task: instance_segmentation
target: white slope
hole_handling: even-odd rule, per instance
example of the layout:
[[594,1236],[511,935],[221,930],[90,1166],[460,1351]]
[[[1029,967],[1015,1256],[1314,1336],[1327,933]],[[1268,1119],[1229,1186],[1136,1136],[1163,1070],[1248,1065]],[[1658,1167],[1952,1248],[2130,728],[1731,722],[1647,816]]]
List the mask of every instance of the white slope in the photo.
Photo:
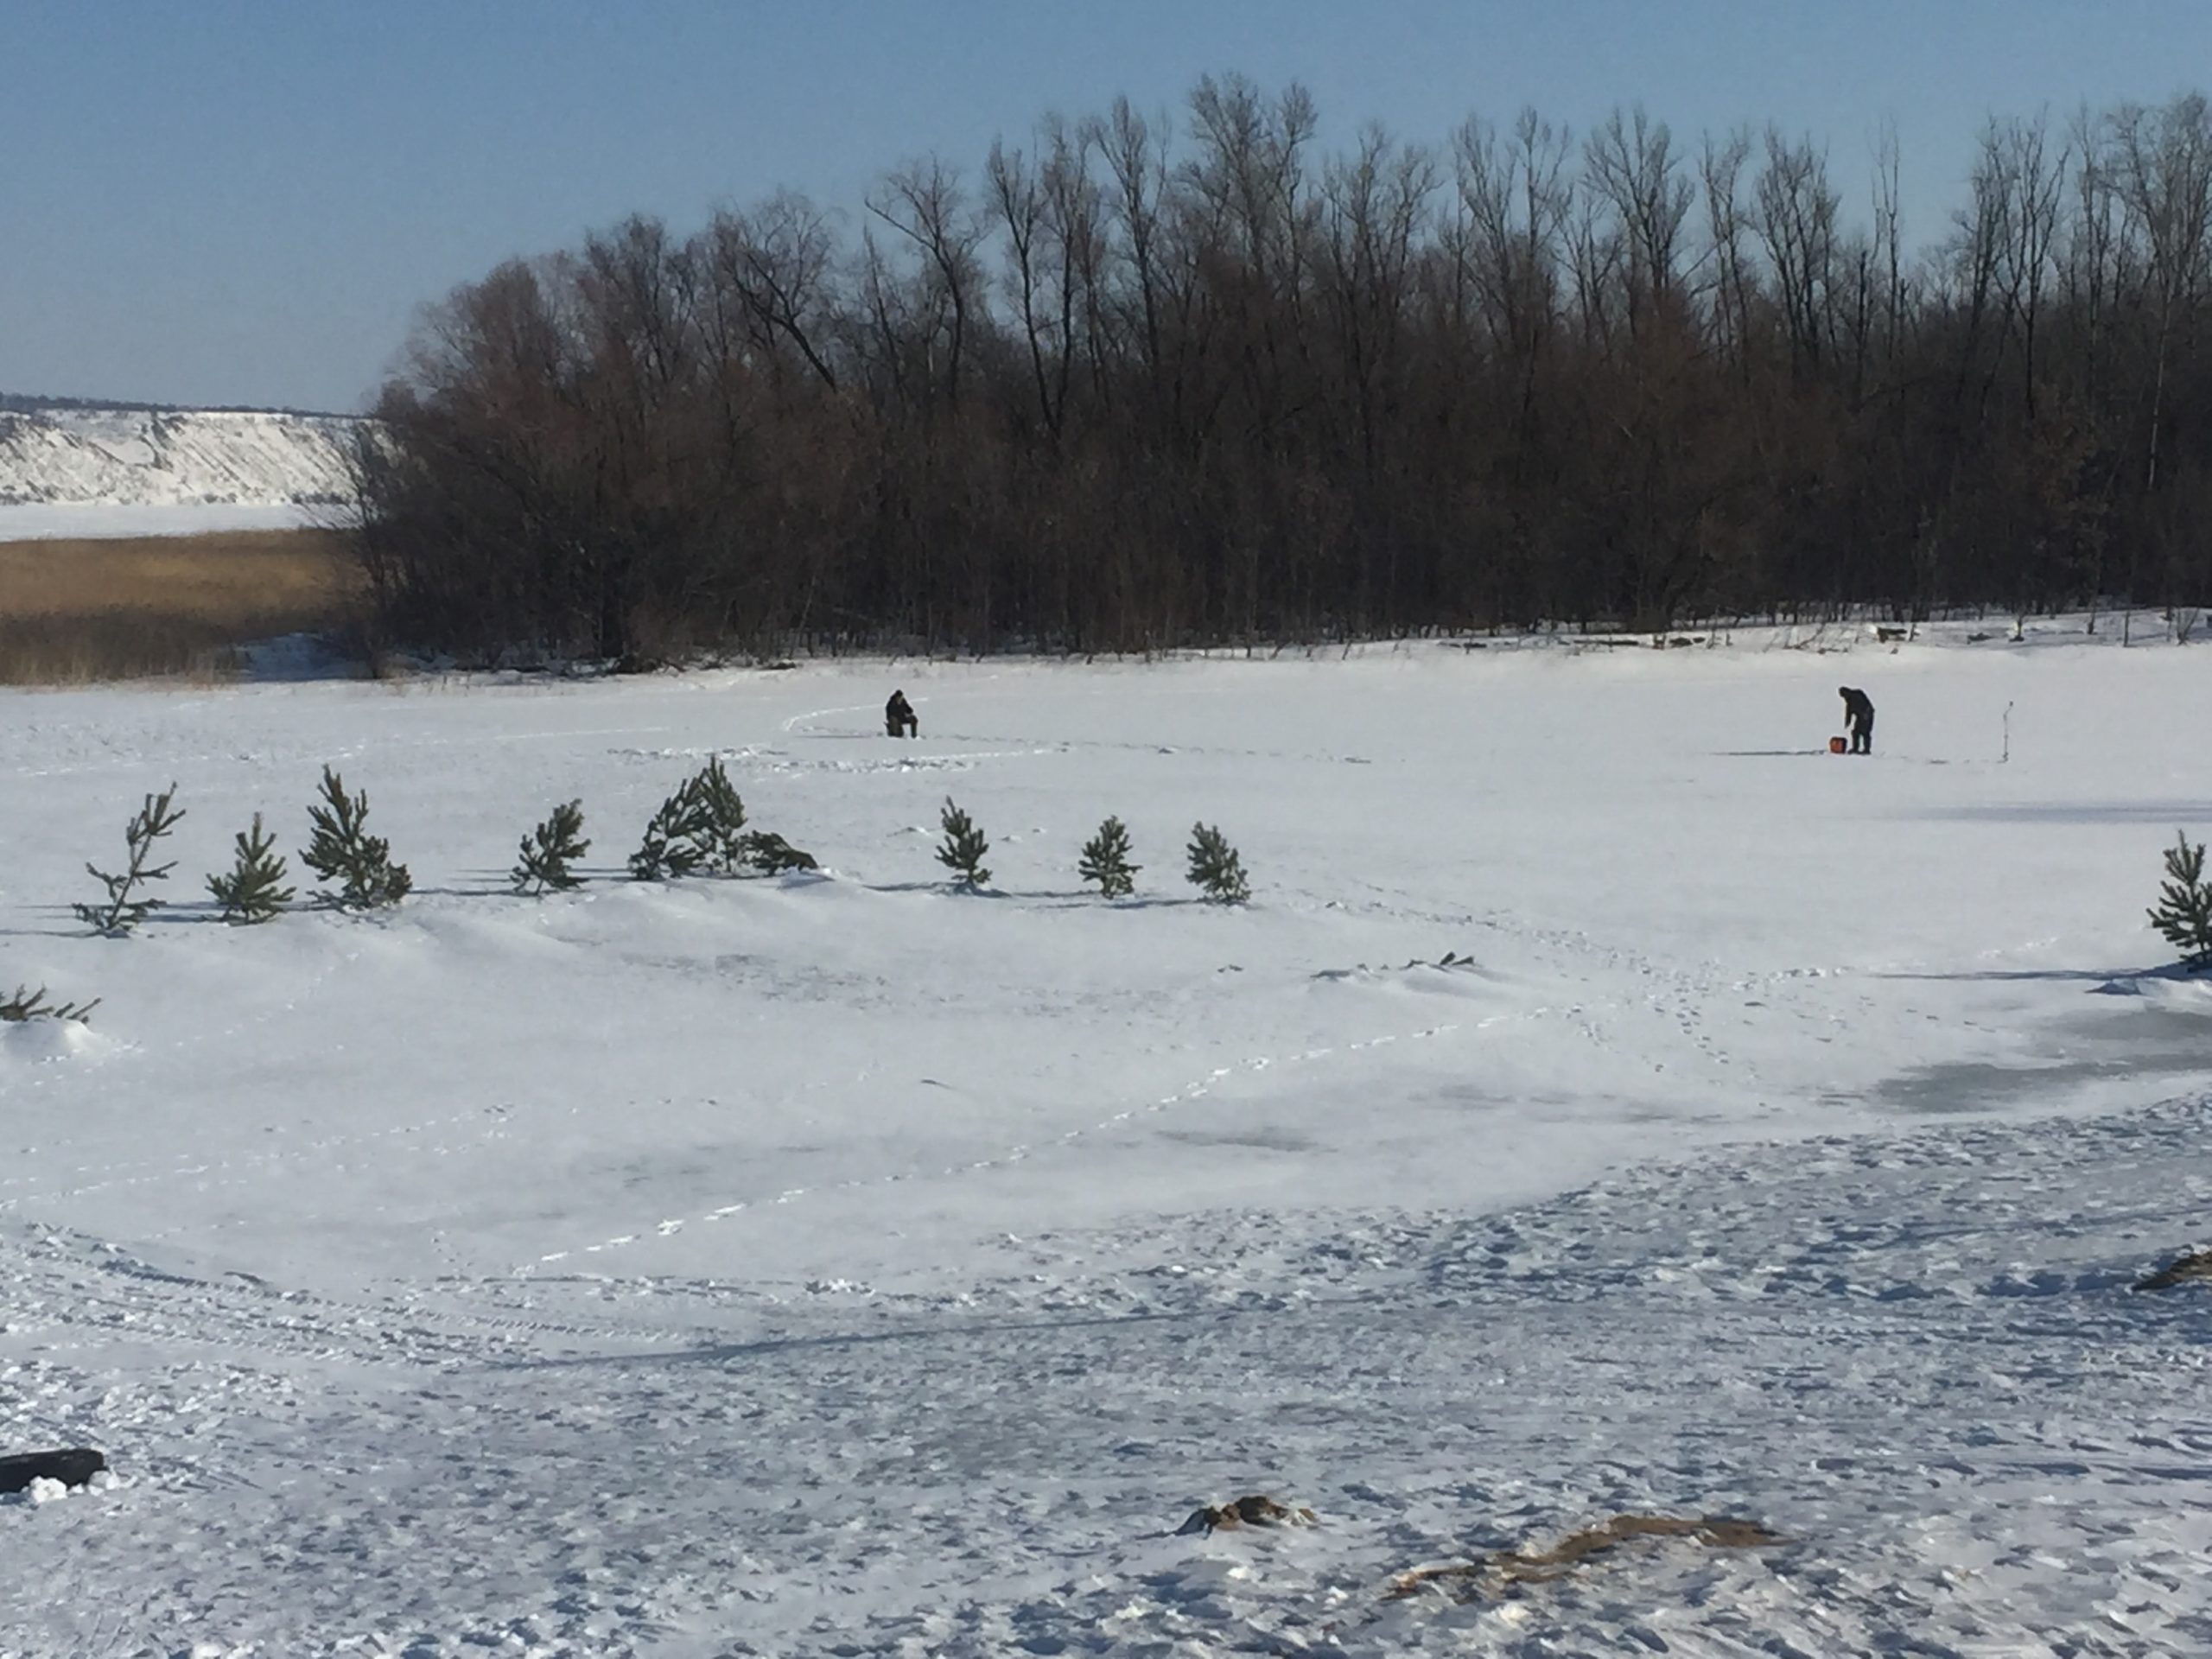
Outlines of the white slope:
[[[188,508],[212,520],[245,510],[264,513],[342,501],[349,493],[345,457],[356,423],[344,418],[284,414],[205,411],[58,410],[36,414],[0,413],[0,538],[67,534],[168,533],[161,517]],[[108,522],[128,526],[135,520],[152,528],[108,530]],[[242,527],[226,520],[207,528]]]
[[[2198,1653],[2212,1643],[2206,1305],[2125,1287],[2200,1230],[2211,1182],[2212,983],[2166,975],[2141,912],[2177,823],[2212,828],[2212,790],[2179,731],[2208,705],[2202,652],[1985,645],[1875,653],[1373,651],[1346,661],[810,669],[639,681],[10,694],[0,702],[0,979],[105,1001],[88,1027],[0,1033],[0,1419],[9,1447],[86,1442],[110,1451],[113,1489],[0,1509],[0,1654],[1478,1653]],[[296,845],[317,766],[339,763],[422,889],[387,918],[308,914],[233,931],[184,902],[126,942],[73,938],[67,913],[145,791],[181,783],[180,900],[258,808]],[[659,887],[610,880],[538,903],[500,891],[518,835],[574,794],[610,877],[662,793],[719,753],[756,818],[822,857],[821,878]],[[1382,1599],[1395,1572],[1555,1535],[1618,1510],[1749,1515],[1793,1541],[1765,1553],[1647,1548],[1503,1599]],[[1232,912],[1185,902],[1179,847],[1200,817],[1241,846],[1256,901]],[[1313,1531],[1172,1536],[1192,1507],[1259,1489],[1317,1508]],[[1075,849],[1109,811],[1136,836],[1140,899],[1107,906],[1076,892]],[[948,792],[992,835],[993,892],[950,893],[930,852]],[[1881,707],[1873,760],[1819,754],[1847,679]],[[893,683],[919,709],[919,742],[879,735]]]

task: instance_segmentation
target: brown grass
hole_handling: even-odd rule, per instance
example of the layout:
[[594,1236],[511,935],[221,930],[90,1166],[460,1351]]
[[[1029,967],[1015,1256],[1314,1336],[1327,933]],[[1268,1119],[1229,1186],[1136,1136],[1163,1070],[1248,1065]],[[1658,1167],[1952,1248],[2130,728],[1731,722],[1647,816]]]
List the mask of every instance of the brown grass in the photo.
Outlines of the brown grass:
[[1315,1510],[1304,1507],[1293,1508],[1263,1494],[1250,1494],[1218,1506],[1203,1507],[1192,1513],[1178,1530],[1178,1535],[1251,1527],[1311,1526],[1319,1524]]
[[1446,1586],[1464,1599],[1497,1593],[1517,1585],[1548,1582],[1565,1576],[1592,1558],[1613,1550],[1632,1539],[1687,1536],[1713,1548],[1758,1548],[1783,1544],[1789,1540],[1755,1522],[1725,1517],[1694,1518],[1631,1513],[1571,1534],[1549,1549],[1539,1551],[1498,1551],[1470,1562],[1421,1568],[1399,1574],[1384,1591],[1385,1599],[1403,1599],[1431,1583]]
[[2133,1287],[2138,1291],[2161,1290],[2194,1282],[2212,1282],[2212,1251],[2185,1251],[2163,1268],[2136,1282]]
[[219,678],[235,664],[239,646],[279,634],[338,629],[345,624],[356,589],[353,570],[338,537],[324,530],[300,529],[125,539],[40,540],[0,543],[0,683],[53,684],[178,675]]

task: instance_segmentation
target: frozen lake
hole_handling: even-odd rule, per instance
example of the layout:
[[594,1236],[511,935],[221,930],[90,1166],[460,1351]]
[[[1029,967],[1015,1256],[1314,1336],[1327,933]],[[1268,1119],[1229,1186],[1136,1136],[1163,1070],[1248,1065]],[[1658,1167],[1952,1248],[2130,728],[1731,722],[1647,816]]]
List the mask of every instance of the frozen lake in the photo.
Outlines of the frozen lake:
[[[11,1446],[101,1445],[120,1484],[60,1501],[0,1504],[0,1654],[816,1654],[2202,1652],[2212,1647],[2212,1313],[2126,1286],[2200,1231],[2211,1188],[2212,982],[2173,977],[2143,915],[2177,827],[2212,831],[2212,656],[2202,647],[1961,642],[1894,652],[1378,648],[1330,658],[1083,665],[864,664],[586,683],[456,681],[0,694],[0,981],[102,1001],[89,1027],[0,1027],[0,1416]],[[296,849],[322,763],[362,790],[418,890],[397,913],[217,925],[200,885],[257,809]],[[1654,1545],[1502,1598],[1381,1597],[1395,1572],[1556,1536],[1620,1510],[1754,1517],[1792,1541],[1766,1551]],[[754,819],[818,857],[819,877],[641,885],[618,878],[652,809],[710,754],[721,757]],[[145,792],[178,782],[174,906],[130,940],[86,939],[67,918]],[[582,799],[594,882],[538,902],[505,890],[518,836],[570,797]],[[1182,847],[1199,819],[1239,846],[1255,891],[1248,907],[1192,903]],[[1173,1536],[1191,1509],[1254,1491],[1315,1507],[1313,1529]],[[1076,853],[1109,813],[1128,823],[1143,869],[1132,902],[1084,895]],[[991,836],[989,892],[954,893],[931,855],[947,795]],[[1829,757],[1844,683],[1880,706],[1872,759]],[[919,711],[918,741],[885,739],[880,706],[898,684]]]

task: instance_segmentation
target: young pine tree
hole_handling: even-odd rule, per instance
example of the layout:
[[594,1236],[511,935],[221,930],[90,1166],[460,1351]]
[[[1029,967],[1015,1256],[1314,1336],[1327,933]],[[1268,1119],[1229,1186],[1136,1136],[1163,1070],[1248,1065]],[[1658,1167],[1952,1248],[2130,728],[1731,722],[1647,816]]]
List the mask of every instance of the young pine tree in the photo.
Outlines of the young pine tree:
[[34,990],[19,984],[10,995],[0,995],[0,1022],[19,1023],[41,1018],[89,1025],[91,1012],[99,1005],[100,998],[82,1003],[54,1003],[49,1001],[43,984]]
[[697,834],[706,868],[723,874],[734,874],[747,860],[746,812],[742,800],[728,777],[718,757],[715,757],[690,782],[700,816]]
[[296,897],[293,888],[284,885],[287,861],[275,852],[275,837],[264,831],[260,813],[254,814],[249,831],[240,832],[235,837],[236,856],[233,869],[226,874],[212,874],[207,878],[207,889],[221,907],[221,920],[239,925],[254,925],[270,920]]
[[771,832],[749,832],[744,838],[744,857],[753,872],[766,876],[818,869],[818,862],[811,855],[790,844],[782,836]]
[[948,798],[941,810],[941,824],[945,838],[936,852],[938,861],[955,874],[958,886],[971,891],[988,883],[992,873],[981,862],[988,848],[987,838],[971,819]]
[[641,846],[628,861],[634,880],[681,879],[703,871],[731,875],[750,859],[745,807],[716,757],[667,798],[647,826]]
[[696,873],[705,859],[700,843],[703,833],[704,810],[696,798],[696,779],[688,779],[666,799],[647,824],[640,848],[628,861],[633,880],[653,880],[685,877]]
[[579,799],[556,806],[549,818],[520,842],[519,861],[511,874],[517,893],[537,898],[550,890],[569,891],[581,886],[583,879],[575,874],[569,866],[587,854],[591,842],[582,836],[583,819]]
[[391,863],[387,841],[367,834],[365,825],[369,806],[365,792],[349,798],[344,791],[340,776],[326,764],[320,785],[324,804],[309,806],[312,830],[309,844],[301,854],[303,861],[324,881],[337,884],[335,891],[324,890],[316,897],[341,909],[363,910],[397,905],[411,889],[411,877],[405,866]]
[[1130,895],[1134,890],[1134,876],[1143,868],[1128,861],[1131,847],[1128,833],[1117,817],[1110,817],[1102,823],[1097,834],[1082,848],[1079,873],[1083,880],[1097,884],[1103,897],[1110,899]]
[[175,861],[149,868],[146,863],[155,842],[170,833],[185,813],[171,804],[176,786],[174,782],[167,791],[145,796],[141,810],[126,825],[128,861],[123,872],[111,874],[101,871],[88,861],[85,868],[106,888],[106,899],[96,904],[72,906],[76,917],[97,932],[119,936],[139,925],[162,900],[134,895],[148,882],[168,880]]
[[2166,880],[2162,886],[2159,904],[2148,912],[2150,924],[2180,952],[2183,964],[2193,970],[2212,966],[2212,882],[2205,879],[2206,848],[2202,842],[2191,847],[2183,833],[2177,833],[2177,844],[2164,853]]
[[1196,823],[1188,850],[1187,879],[1203,890],[1207,901],[1224,904],[1243,903],[1249,898],[1249,883],[1237,853],[1217,828]]

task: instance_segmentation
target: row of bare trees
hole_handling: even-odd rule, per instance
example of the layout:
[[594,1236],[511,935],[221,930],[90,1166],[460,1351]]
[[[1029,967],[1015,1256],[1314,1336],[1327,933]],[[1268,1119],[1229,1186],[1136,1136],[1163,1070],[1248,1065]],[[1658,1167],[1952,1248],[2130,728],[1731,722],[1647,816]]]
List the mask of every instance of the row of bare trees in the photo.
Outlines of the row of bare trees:
[[480,652],[520,648],[652,661],[696,646],[1143,649],[1204,642],[1315,640],[1534,621],[1661,626],[1683,616],[1891,609],[2196,601],[2212,581],[2212,118],[2204,99],[1988,124],[1948,235],[1920,251],[1903,246],[1897,146],[1884,142],[1866,214],[1847,216],[1821,147],[1770,129],[1685,144],[1638,110],[1578,138],[1530,111],[1501,127],[1472,118],[1437,149],[1368,130],[1346,154],[1320,154],[1311,99],[1230,78],[1201,81],[1176,130],[1128,107],[995,146],[975,174],[933,160],[887,175],[855,226],[788,193],[683,237],[634,218],[563,254],[505,264],[428,313],[360,449],[361,555],[387,639]]

